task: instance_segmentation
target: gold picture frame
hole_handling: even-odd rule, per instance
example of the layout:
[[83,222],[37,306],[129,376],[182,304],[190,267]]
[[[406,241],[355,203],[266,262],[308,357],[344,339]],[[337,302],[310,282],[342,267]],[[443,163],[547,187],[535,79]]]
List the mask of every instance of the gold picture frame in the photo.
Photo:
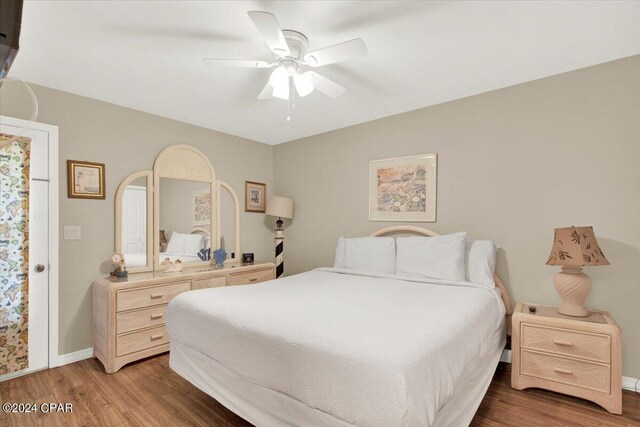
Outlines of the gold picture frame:
[[266,213],[266,184],[257,182],[249,181],[245,181],[245,212]]
[[105,182],[105,164],[92,162],[71,160],[67,160],[68,196],[68,198],[89,199],[106,199]]
[[430,153],[412,156],[375,160],[370,162],[369,183],[369,221],[380,221],[435,222],[437,205],[437,154]]

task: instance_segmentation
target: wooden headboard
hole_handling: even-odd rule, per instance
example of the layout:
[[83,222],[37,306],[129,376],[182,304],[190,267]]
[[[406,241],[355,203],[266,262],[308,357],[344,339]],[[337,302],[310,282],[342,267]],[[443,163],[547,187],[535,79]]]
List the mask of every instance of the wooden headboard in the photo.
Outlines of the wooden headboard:
[[[416,226],[392,226],[390,227],[384,228],[375,232],[370,235],[372,237],[376,237],[389,234],[412,233],[432,237],[439,236],[439,234],[429,229]],[[504,304],[506,311],[506,315],[509,316],[512,314],[513,310],[509,293],[506,287],[497,275],[494,274],[493,279],[494,277],[495,286],[500,289],[501,298]]]

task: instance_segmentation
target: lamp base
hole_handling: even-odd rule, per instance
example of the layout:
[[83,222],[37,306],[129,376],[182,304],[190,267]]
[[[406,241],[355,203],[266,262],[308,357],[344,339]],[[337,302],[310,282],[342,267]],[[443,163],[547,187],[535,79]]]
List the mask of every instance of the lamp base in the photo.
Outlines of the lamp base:
[[562,271],[556,274],[554,281],[555,287],[561,298],[561,304],[558,310],[560,314],[577,317],[586,317],[589,313],[585,307],[584,303],[591,289],[592,285],[591,278],[583,272],[581,267],[562,267]]

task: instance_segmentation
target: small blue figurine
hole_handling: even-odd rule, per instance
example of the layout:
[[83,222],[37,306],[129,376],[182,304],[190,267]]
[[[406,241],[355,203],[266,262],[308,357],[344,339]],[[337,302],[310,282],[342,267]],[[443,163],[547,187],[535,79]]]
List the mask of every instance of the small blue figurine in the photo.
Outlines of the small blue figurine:
[[227,257],[227,252],[222,248],[220,248],[213,251],[213,254],[216,265],[223,265],[223,264]]

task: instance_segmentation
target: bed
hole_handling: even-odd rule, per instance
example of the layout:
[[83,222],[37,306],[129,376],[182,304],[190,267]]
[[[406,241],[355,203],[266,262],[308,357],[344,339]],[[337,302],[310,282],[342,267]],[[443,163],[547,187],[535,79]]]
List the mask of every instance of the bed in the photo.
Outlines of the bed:
[[[385,273],[334,268],[321,268],[304,273],[256,285],[212,289],[182,293],[170,303],[167,313],[167,325],[170,338],[170,365],[172,369],[235,413],[257,426],[437,426],[468,425],[488,387],[505,345],[505,315],[510,313],[510,302],[503,284],[496,276],[493,289],[468,282],[407,277]],[[431,230],[413,227],[394,227],[382,230],[373,236],[407,231],[437,237]]]
[[[159,257],[160,261],[167,259],[173,262],[179,259],[182,263],[202,262],[202,261],[195,250],[188,252],[183,249],[176,250],[159,252]],[[127,267],[130,268],[145,267],[147,264],[147,255],[145,251],[141,253],[124,253]],[[204,249],[209,247],[209,231],[203,228],[198,227],[194,227],[189,234],[202,236],[202,244],[197,249]],[[166,248],[170,248],[175,245],[170,245],[170,241]],[[172,235],[170,239],[174,239],[174,235]],[[179,235],[182,233],[173,233]]]

